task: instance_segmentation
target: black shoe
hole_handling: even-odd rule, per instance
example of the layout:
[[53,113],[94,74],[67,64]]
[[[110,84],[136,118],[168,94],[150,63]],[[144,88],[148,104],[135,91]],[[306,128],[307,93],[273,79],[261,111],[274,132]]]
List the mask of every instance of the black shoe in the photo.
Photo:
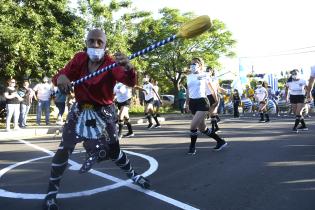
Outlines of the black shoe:
[[88,172],[97,161],[98,160],[98,156],[97,153],[92,153],[94,154],[91,154],[87,157],[85,161],[82,165],[79,171],[79,173],[84,173]]
[[132,178],[132,179],[134,183],[138,185],[142,188],[146,189],[150,188],[150,184],[149,180],[145,179],[144,177],[140,175],[137,175]]
[[214,132],[221,132],[220,127],[219,129],[218,127],[214,129]]
[[196,154],[196,150],[195,147],[191,147],[190,145],[188,153],[186,154],[191,155],[195,155]]
[[56,198],[47,199],[45,198],[43,205],[43,210],[59,210],[59,207],[58,207]]
[[259,122],[260,123],[264,123],[266,121],[264,119],[260,119]]
[[264,121],[266,122],[266,123],[271,121],[268,119]]
[[223,148],[227,146],[227,144],[225,140],[220,140],[222,141],[218,141],[216,146],[213,148],[215,151],[219,151],[223,149]]
[[162,126],[159,124],[157,124],[153,127],[156,128],[160,128]]
[[133,137],[134,135],[134,133],[129,133],[129,132],[126,134],[122,136],[128,138],[130,137]]
[[297,133],[298,133],[298,129],[295,127],[293,127],[292,130],[292,132]]
[[305,126],[301,126],[297,128],[297,130],[306,131],[308,131],[308,128]]
[[146,127],[149,129],[153,128],[153,124],[151,123]]

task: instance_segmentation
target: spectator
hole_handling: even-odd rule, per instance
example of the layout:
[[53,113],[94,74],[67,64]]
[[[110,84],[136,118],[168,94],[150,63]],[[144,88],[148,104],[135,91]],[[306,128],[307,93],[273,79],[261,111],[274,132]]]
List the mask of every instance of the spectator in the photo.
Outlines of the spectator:
[[225,106],[224,95],[220,93],[218,93],[219,101],[218,114],[224,114]]
[[55,104],[58,109],[58,114],[56,124],[59,125],[63,125],[63,115],[65,111],[66,102],[67,100],[67,95],[64,93],[60,91],[58,87],[55,87],[54,90],[54,100]]
[[49,125],[50,123],[50,101],[53,90],[51,84],[49,84],[47,76],[43,78],[43,83],[40,83],[35,86],[33,90],[34,90],[36,94],[36,98],[38,102],[37,109],[37,117],[36,119],[37,125],[40,125],[41,121],[42,109],[46,110],[45,111],[45,119],[46,125]]
[[20,104],[20,108],[19,125],[22,129],[23,128],[27,126],[27,118],[32,102],[33,98],[35,94],[33,90],[29,87],[29,83],[30,84],[28,80],[24,80],[23,85],[19,90],[18,92],[19,94],[23,99]]
[[12,116],[14,116],[14,130],[18,130],[19,129],[18,122],[20,111],[20,103],[23,99],[22,97],[18,95],[16,87],[16,82],[14,79],[10,79],[8,82],[8,86],[5,91],[4,94],[4,95],[6,99],[6,107],[7,111],[6,120],[6,131],[9,132],[10,130],[10,125]]
[[178,93],[178,98],[179,108],[182,114],[185,113],[186,113],[185,105],[186,97],[186,87],[185,89],[184,85],[180,85],[180,87]]
[[234,110],[234,118],[239,118],[240,114],[239,116],[239,111],[238,109],[241,101],[238,90],[236,89],[234,89],[232,97],[233,104]]

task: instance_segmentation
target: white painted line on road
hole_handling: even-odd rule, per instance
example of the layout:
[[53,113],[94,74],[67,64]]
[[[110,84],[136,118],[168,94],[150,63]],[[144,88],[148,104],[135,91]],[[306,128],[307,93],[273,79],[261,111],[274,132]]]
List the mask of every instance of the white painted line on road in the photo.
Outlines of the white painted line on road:
[[[58,194],[58,198],[66,198],[75,197],[88,196],[120,187],[125,186],[144,193],[149,196],[153,197],[177,207],[182,209],[189,210],[196,210],[198,209],[189,205],[166,196],[150,190],[146,190],[136,185],[132,184],[132,180],[123,180],[93,169],[89,171],[89,172],[100,177],[116,182],[115,184],[105,186],[98,188],[78,192],[68,193],[62,193]],[[54,152],[38,146],[24,140],[16,139],[16,140],[25,144],[31,147],[44,152],[45,153],[50,155],[16,163],[5,168],[0,171],[0,179],[5,173],[14,168],[31,162],[43,159],[52,157],[54,154]],[[12,192],[0,189],[0,197],[16,198],[27,199],[43,199],[46,194],[36,194],[20,193]],[[158,163],[155,159],[151,157],[146,155],[124,150],[127,154],[135,155],[143,158],[149,161],[151,167],[141,175],[148,176],[152,174],[156,171],[158,167]],[[69,164],[71,164],[75,170],[77,168],[82,164],[78,163],[69,159]]]

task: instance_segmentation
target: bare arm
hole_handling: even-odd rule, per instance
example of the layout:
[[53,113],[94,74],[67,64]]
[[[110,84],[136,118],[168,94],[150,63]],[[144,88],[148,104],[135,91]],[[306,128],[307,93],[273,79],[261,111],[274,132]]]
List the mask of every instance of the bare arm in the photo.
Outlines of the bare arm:
[[154,94],[155,93],[158,98],[158,99],[162,104],[161,99],[159,95],[153,87]]
[[213,87],[211,83],[212,82],[208,82],[207,84],[210,89],[211,92],[214,99],[216,103],[214,104],[215,106],[218,101],[217,97],[217,93],[215,92]]
[[285,100],[288,101],[288,93],[289,91],[287,86],[286,85],[285,92]]
[[307,98],[310,99],[312,98],[311,92],[315,82],[315,77],[310,77],[309,82],[307,88]]

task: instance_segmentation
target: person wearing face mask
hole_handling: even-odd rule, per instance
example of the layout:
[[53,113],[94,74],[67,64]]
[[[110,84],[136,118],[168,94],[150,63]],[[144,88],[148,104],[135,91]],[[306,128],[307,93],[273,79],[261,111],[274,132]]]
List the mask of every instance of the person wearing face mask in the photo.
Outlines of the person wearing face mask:
[[7,112],[6,119],[6,130],[7,132],[11,131],[10,126],[12,116],[14,116],[14,129],[17,130],[19,129],[18,121],[20,112],[20,102],[24,99],[20,96],[19,95],[16,88],[16,81],[13,79],[9,79],[8,83],[8,87],[6,89],[4,93],[4,97],[6,98],[6,108]]
[[221,94],[222,93],[226,93],[228,92],[224,89],[220,87],[218,79],[215,75],[215,70],[210,67],[206,67],[206,72],[208,72],[207,76],[208,82],[211,84],[212,90],[208,84],[206,87],[206,92],[208,100],[209,100],[210,106],[208,115],[210,116],[211,120],[211,127],[212,131],[216,132],[220,132],[220,127],[219,129],[218,123],[220,120],[218,113],[219,103],[220,103],[219,90]]
[[[226,141],[217,135],[214,130],[207,128],[205,121],[206,116],[210,108],[208,99],[207,98],[206,90],[208,86],[212,93],[216,93],[215,92],[207,76],[203,71],[203,60],[200,58],[193,58],[191,62],[190,69],[191,73],[187,77],[187,88],[186,103],[189,109],[193,115],[193,118],[190,125],[190,135],[191,141],[188,152],[189,155],[196,155],[196,144],[198,133],[198,129],[204,134],[216,140],[217,144],[213,149],[219,151],[227,145]],[[213,94],[214,103],[217,103],[218,99],[216,94]]]
[[93,165],[97,162],[109,159],[113,160],[116,165],[123,170],[132,181],[143,188],[148,188],[150,185],[148,180],[135,172],[126,154],[120,147],[117,129],[116,127],[117,117],[115,110],[113,90],[116,83],[120,82],[130,87],[135,86],[136,80],[136,73],[127,56],[121,53],[116,53],[114,58],[105,53],[106,43],[106,36],[103,30],[99,29],[94,29],[88,32],[86,40],[87,50],[75,54],[68,64],[63,68],[53,77],[52,81],[60,90],[68,93],[72,89],[71,81],[75,81],[81,78],[116,62],[117,66],[74,87],[74,93],[76,101],[72,106],[67,118],[66,122],[63,127],[62,138],[61,142],[52,160],[51,171],[48,187],[47,194],[44,200],[43,209],[59,209],[56,198],[59,190],[61,178],[67,166],[69,158],[75,148],[76,144],[83,141],[83,145],[86,151],[87,156],[78,173],[84,173],[90,170]]
[[49,81],[48,77],[45,76],[43,79],[43,82],[36,85],[35,86],[33,89],[36,94],[35,100],[36,99],[38,103],[37,106],[37,112],[36,121],[37,125],[40,125],[41,123],[41,118],[43,108],[45,111],[45,119],[46,125],[49,125],[50,123],[50,103],[51,95],[54,93],[53,88]]
[[[136,89],[138,89],[144,92],[145,114],[145,115],[148,120],[148,124],[147,128],[150,129],[154,127],[154,128],[158,128],[162,126],[160,124],[159,122],[157,113],[154,112],[154,98],[155,96],[160,103],[161,105],[161,100],[159,95],[154,87],[154,86],[150,81],[150,79],[146,77],[146,78],[143,79],[143,85],[142,87],[136,86]],[[155,125],[153,125],[152,118],[152,116],[156,123]]]
[[[263,83],[262,81],[258,81],[254,96],[256,101],[258,102],[259,106],[258,112],[260,113],[260,118],[259,122],[268,122],[270,121],[269,116],[267,112],[268,98],[268,92],[264,86],[263,88]],[[266,120],[264,119],[266,116]]]
[[[296,133],[300,130],[305,131],[309,130],[308,129],[305,123],[302,113],[305,106],[305,96],[307,88],[306,80],[300,79],[299,70],[297,69],[293,69],[290,73],[292,77],[292,80],[287,82],[286,85],[285,93],[285,97],[287,101],[290,101],[292,108],[293,113],[296,117],[294,125],[292,129],[292,132],[296,132]],[[300,124],[298,123],[302,123],[300,127],[296,127]]]
[[[116,97],[118,112],[118,135],[120,139],[123,137],[133,137],[134,135],[132,127],[129,116],[129,107],[131,103],[132,91],[133,90],[129,87],[120,82],[119,82],[115,85],[114,89],[114,93]],[[125,124],[126,124],[128,129],[128,133],[124,135],[122,135],[122,131],[124,123]]]

